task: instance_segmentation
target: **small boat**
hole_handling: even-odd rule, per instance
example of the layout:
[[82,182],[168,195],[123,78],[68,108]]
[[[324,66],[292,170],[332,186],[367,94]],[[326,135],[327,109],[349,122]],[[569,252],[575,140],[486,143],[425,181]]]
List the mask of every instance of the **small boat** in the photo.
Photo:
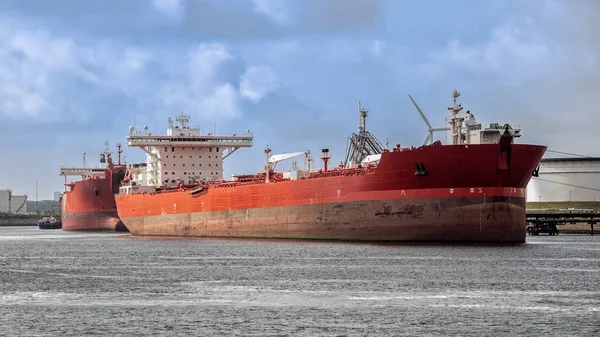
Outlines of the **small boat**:
[[61,221],[55,219],[55,218],[51,216],[49,217],[45,217],[38,221],[38,229],[61,229],[62,226]]

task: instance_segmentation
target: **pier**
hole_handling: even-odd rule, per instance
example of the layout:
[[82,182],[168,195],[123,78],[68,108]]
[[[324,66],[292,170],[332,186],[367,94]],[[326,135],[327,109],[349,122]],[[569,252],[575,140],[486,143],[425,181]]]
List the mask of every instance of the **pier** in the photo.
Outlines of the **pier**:
[[588,231],[584,228],[585,224],[589,225],[589,229],[590,235],[594,235],[594,226],[600,217],[600,212],[593,209],[582,209],[570,208],[566,209],[528,209],[526,214],[527,230],[529,235],[537,235],[541,233],[547,233],[550,235],[557,235],[559,226],[578,225],[576,229],[570,228],[569,232],[581,232]]

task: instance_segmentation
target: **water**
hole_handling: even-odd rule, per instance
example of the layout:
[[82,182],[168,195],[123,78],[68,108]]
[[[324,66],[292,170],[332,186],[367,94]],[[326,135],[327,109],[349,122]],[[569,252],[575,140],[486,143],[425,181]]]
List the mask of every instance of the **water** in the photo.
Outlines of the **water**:
[[142,335],[349,336],[446,336],[450,335],[473,336],[525,335],[532,336],[600,336],[600,236],[550,236],[528,237],[528,244],[511,246],[445,245],[395,245],[271,240],[219,239],[142,239],[120,234],[84,234],[24,227],[0,227],[0,336],[27,335],[32,336],[92,334],[118,336]]

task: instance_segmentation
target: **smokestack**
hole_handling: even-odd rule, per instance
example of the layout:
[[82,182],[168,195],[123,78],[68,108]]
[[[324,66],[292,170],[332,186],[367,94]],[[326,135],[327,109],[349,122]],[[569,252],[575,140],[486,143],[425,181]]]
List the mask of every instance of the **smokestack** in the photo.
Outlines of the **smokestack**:
[[326,171],[328,170],[328,166],[327,165],[330,158],[329,154],[329,150],[327,149],[322,149],[322,154],[321,159],[323,160],[324,164],[324,171]]

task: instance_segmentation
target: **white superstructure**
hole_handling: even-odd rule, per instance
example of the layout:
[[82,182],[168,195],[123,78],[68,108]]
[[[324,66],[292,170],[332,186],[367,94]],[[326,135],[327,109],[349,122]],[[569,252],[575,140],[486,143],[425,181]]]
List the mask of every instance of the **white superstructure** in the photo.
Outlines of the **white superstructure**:
[[433,128],[425,115],[411,95],[409,97],[428,127],[428,133],[423,145],[429,145],[434,143],[434,131],[439,131],[443,132],[450,131],[451,145],[472,144],[490,144],[499,143],[501,137],[506,132],[514,137],[521,137],[521,130],[508,124],[491,123],[487,128],[477,122],[474,116],[469,110],[463,111],[462,103],[457,103],[457,99],[460,95],[460,91],[454,90],[452,95],[453,99],[453,106],[448,108],[451,114],[444,119],[451,127],[445,127]]
[[133,126],[129,128],[130,133],[127,138],[129,147],[140,147],[146,154],[146,172],[144,186],[173,186],[181,183],[190,184],[205,180],[212,180],[223,179],[223,160],[241,147],[252,147],[253,134],[249,130],[247,135],[224,135],[202,134],[199,128],[188,127],[190,115],[182,113],[174,119],[179,123],[174,126],[172,116],[168,120],[168,126],[166,135],[148,133],[147,125],[142,133],[136,132]]
[[463,112],[462,102],[457,104],[456,100],[461,94],[455,89],[453,92],[453,106],[447,108],[452,114],[445,119],[450,124],[451,140],[453,145],[468,144],[489,144],[498,143],[502,135],[507,132],[514,137],[521,137],[520,128],[514,128],[509,124],[501,125],[497,123],[492,123],[487,127],[482,126],[482,124],[476,122],[474,115],[468,110]]

